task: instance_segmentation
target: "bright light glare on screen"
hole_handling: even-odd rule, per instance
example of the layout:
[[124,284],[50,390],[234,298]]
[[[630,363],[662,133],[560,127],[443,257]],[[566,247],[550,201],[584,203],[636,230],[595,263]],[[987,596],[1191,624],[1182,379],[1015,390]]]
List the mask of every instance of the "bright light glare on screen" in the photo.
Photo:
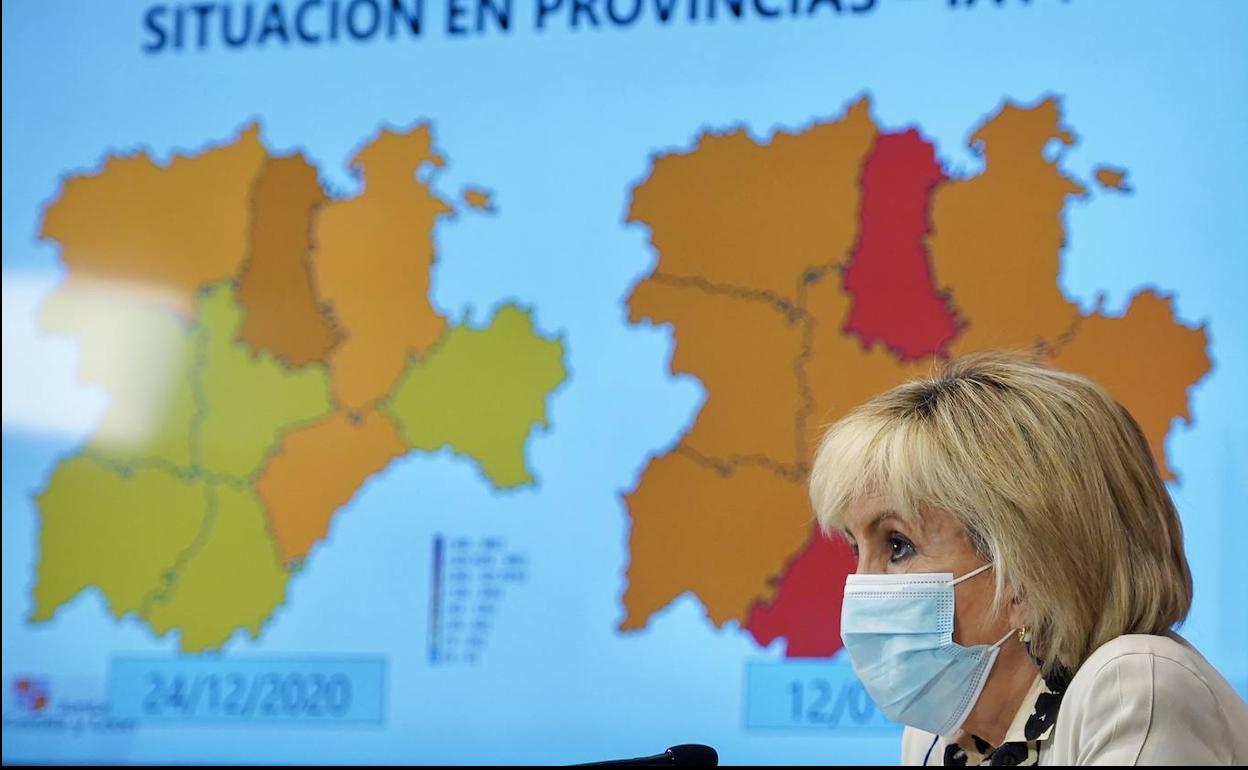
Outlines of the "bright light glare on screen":
[[[3,429],[62,436],[90,435],[99,446],[134,447],[151,439],[169,406],[176,371],[183,369],[191,352],[191,339],[186,324],[152,301],[165,295],[161,287],[101,280],[79,280],[65,284],[55,272],[4,271],[3,280]],[[76,343],[89,336],[96,344],[82,347]],[[89,358],[79,351],[89,350],[102,352]]]

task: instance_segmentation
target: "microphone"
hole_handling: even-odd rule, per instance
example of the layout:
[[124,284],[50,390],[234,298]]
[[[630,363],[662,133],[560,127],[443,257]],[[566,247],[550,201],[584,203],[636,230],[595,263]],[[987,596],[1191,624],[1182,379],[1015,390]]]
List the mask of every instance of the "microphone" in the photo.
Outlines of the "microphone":
[[591,767],[620,766],[718,766],[718,754],[712,747],[699,744],[681,744],[667,749],[664,753],[647,757],[583,763],[571,766]]

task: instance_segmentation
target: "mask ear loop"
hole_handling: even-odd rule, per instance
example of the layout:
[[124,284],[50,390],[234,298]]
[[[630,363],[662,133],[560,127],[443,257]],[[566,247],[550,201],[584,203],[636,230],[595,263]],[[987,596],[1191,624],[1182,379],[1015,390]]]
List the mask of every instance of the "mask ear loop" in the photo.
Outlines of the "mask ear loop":
[[[952,581],[949,585],[954,586],[975,576],[989,569],[993,566],[991,561],[970,572]],[[1002,638],[992,645],[993,649],[998,649],[1013,635],[1020,629],[1018,628],[1011,628]]]
[[999,649],[1009,638],[1015,634],[1019,630],[1016,628],[1012,628],[997,642],[991,646]]
[[953,580],[949,585],[954,586],[975,576],[989,569],[994,565],[990,562],[960,577]]

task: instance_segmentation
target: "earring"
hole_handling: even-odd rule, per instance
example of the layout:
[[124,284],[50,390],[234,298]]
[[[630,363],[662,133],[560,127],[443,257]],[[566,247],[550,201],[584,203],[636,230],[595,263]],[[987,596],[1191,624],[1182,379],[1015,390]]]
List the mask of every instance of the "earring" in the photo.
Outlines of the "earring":
[[1020,627],[1018,637],[1020,642],[1027,642],[1029,634],[1029,628],[1025,626]]

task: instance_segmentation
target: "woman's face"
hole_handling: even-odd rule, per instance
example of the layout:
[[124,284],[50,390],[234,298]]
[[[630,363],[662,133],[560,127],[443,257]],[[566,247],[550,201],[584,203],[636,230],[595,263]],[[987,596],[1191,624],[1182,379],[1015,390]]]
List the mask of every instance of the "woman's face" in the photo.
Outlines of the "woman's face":
[[[845,515],[846,535],[857,559],[856,574],[893,574],[947,572],[959,578],[986,563],[976,551],[965,529],[952,514],[940,509],[922,513],[916,526],[909,526],[878,497],[861,498]],[[954,641],[962,645],[993,644],[1015,626],[1010,604],[993,613],[994,581],[990,569],[955,586],[955,606]]]

